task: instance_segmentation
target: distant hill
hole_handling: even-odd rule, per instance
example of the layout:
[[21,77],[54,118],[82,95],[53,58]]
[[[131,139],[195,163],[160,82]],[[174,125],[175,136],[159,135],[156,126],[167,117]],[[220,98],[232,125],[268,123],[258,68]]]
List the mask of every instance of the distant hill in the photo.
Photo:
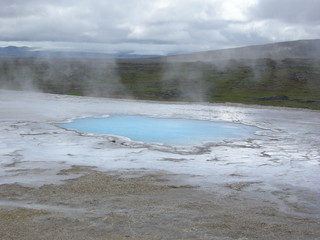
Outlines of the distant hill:
[[7,47],[0,47],[0,57],[28,58],[32,57],[45,58],[78,58],[99,59],[124,58],[128,59],[135,58],[145,58],[156,57],[159,55],[143,55],[133,54],[129,52],[120,52],[116,54],[99,53],[93,52],[77,52],[55,51],[41,51],[33,49],[34,48],[24,47],[9,46]]
[[278,60],[289,58],[299,58],[320,59],[320,39],[315,40],[303,40],[286,42],[282,42],[263,45],[258,45],[243,47],[228,49],[217,50],[202,52],[180,55],[165,57],[161,59],[172,61],[185,62],[211,62],[223,60],[236,59],[259,59],[268,58]]
[[122,59],[141,59],[148,60],[149,57],[151,61],[159,60],[166,61],[189,62],[211,62],[234,59],[257,59],[268,58],[278,60],[289,58],[299,58],[320,59],[320,39],[315,40],[304,40],[284,42],[275,43],[263,45],[256,45],[244,47],[199,52],[187,54],[183,54],[161,57],[158,55],[143,55],[133,54],[129,52],[121,52],[114,54],[91,52],[78,52],[56,51],[45,51],[35,50],[34,48],[10,46],[0,48],[0,57],[7,57],[24,58],[29,57],[52,58],[77,58],[100,59],[109,59],[113,58]]
[[[46,52],[24,47],[12,47],[0,48],[0,88],[13,89],[36,89],[44,92],[77,95],[86,95],[102,97],[131,98],[153,100],[178,101],[232,102],[310,108],[320,110],[320,40],[302,40],[300,41],[286,42],[196,53],[172,56],[147,58],[127,53],[112,55],[102,53],[60,52]],[[114,62],[111,58],[117,58]]]

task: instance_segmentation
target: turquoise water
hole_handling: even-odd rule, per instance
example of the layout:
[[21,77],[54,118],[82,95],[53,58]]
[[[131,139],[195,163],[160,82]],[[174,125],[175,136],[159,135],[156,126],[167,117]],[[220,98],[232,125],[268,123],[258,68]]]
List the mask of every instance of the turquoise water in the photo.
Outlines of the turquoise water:
[[184,119],[152,118],[154,117],[138,116],[119,115],[103,118],[89,118],[77,119],[71,122],[57,124],[57,126],[86,133],[101,134],[113,135],[127,137],[134,141],[140,141],[148,143],[159,143],[175,145],[197,145],[203,142],[214,142],[221,141],[225,139],[236,138],[244,138],[252,136],[257,129],[257,128],[240,124],[225,122]]

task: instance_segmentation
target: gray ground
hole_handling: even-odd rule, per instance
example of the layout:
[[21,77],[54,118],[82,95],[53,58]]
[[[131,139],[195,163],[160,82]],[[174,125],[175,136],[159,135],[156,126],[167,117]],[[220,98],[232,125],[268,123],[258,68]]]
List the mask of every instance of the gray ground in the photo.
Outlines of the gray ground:
[[320,239],[319,219],[293,216],[279,212],[277,208],[267,201],[260,201],[249,197],[241,190],[246,186],[225,186],[234,190],[224,196],[214,191],[203,191],[198,188],[187,185],[172,184],[165,180],[165,173],[156,172],[141,176],[141,172],[132,172],[135,177],[123,178],[121,172],[105,173],[86,168],[74,167],[69,170],[63,170],[58,174],[82,173],[84,176],[74,179],[68,180],[62,185],[47,185],[37,188],[24,187],[17,184],[0,185],[1,201],[11,202],[0,209],[0,239]]
[[[257,106],[229,105],[202,105],[140,102],[25,93],[0,90],[0,239],[160,239],[320,239],[320,189],[319,185],[320,159],[320,112],[296,109],[264,108]],[[184,148],[136,143],[113,137],[96,137],[58,128],[51,124],[74,117],[99,116],[119,113],[142,114],[154,116],[233,121],[261,127],[261,132],[254,138],[230,141],[194,147]]]

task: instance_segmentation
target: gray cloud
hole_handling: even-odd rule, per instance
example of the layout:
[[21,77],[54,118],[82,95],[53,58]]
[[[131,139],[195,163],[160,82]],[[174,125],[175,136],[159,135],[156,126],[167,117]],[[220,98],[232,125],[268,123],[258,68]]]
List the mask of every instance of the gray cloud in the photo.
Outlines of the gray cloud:
[[24,45],[42,48],[48,48],[63,49],[113,52],[120,51],[132,51],[137,53],[164,54],[171,52],[188,52],[240,46],[290,40],[313,38],[320,38],[319,15],[320,0],[280,0],[201,0],[120,0],[116,1],[106,0],[46,0],[0,0],[1,5],[0,14],[0,42],[1,46],[10,45]]
[[269,0],[267,1],[260,1],[254,9],[253,14],[256,18],[265,19],[274,19],[286,22],[287,23],[297,24],[301,25],[306,24],[316,24],[320,23],[320,0],[280,0],[282,1],[276,0]]

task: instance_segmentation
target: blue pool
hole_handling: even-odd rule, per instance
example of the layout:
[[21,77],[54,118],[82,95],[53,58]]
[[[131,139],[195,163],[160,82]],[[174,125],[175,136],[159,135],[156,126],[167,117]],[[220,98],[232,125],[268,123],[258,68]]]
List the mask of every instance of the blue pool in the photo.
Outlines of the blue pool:
[[56,124],[57,126],[82,132],[87,133],[111,135],[121,136],[129,138],[134,141],[140,141],[148,143],[160,143],[174,145],[198,145],[204,142],[214,142],[221,141],[225,139],[236,138],[247,138],[253,135],[258,129],[255,127],[239,124],[227,122],[194,120],[188,119],[162,118],[158,118],[142,116],[117,115],[103,118],[86,118],[73,120],[72,122]]

